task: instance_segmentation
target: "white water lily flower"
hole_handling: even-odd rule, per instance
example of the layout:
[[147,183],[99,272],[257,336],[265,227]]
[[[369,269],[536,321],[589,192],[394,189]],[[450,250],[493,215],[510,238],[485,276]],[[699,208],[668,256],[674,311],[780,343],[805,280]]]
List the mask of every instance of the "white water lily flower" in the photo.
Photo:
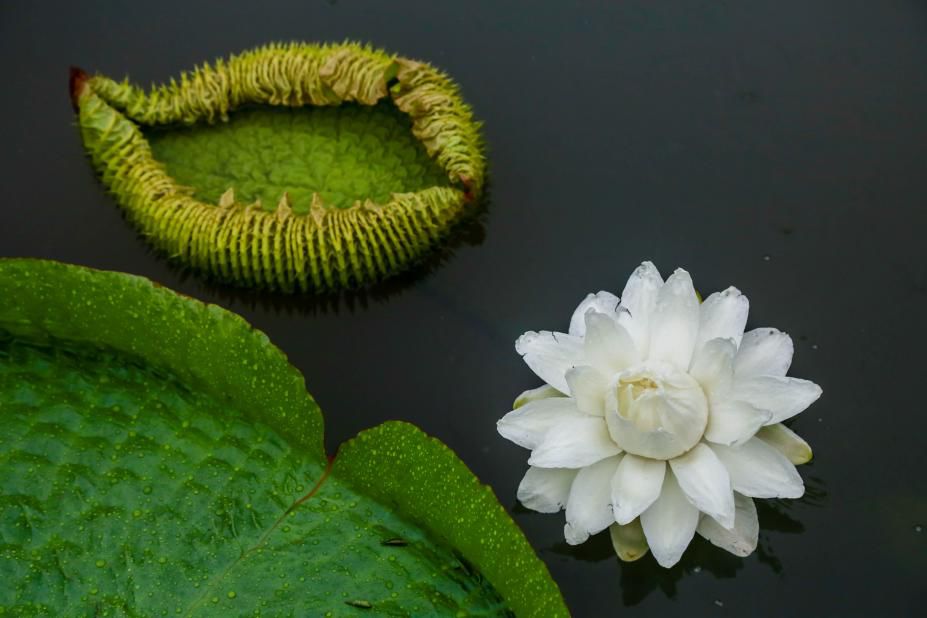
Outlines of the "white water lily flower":
[[547,514],[566,508],[565,538],[569,544],[581,544],[591,535],[609,528],[616,552],[622,560],[636,560],[650,550],[663,567],[677,563],[696,532],[723,549],[743,557],[755,551],[759,528],[753,498],[797,498],[804,494],[804,484],[794,465],[809,462],[813,453],[807,443],[781,423],[816,401],[823,391],[812,382],[786,376],[794,352],[791,337],[771,327],[744,332],[749,301],[733,286],[700,302],[688,273],[679,268],[664,282],[654,265],[645,261],[631,276],[620,299],[607,291],[589,295],[574,312],[567,332],[526,332],[515,345],[527,364],[547,384],[522,394],[498,424],[500,435],[530,450],[529,469],[518,489],[518,499],[527,507]]

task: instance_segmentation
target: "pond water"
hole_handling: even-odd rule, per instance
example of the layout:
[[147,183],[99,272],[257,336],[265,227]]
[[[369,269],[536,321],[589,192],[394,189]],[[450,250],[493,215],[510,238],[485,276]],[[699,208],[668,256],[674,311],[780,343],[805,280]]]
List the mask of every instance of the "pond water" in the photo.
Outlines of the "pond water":
[[[449,444],[498,495],[551,569],[575,615],[912,615],[927,602],[922,581],[927,561],[927,418],[922,389],[927,330],[927,252],[924,248],[927,183],[927,7],[914,1],[873,3],[761,1],[746,4],[639,1],[580,8],[490,3],[321,3],[296,9],[272,3],[231,2],[214,9],[168,0],[137,10],[82,5],[0,7],[0,46],[7,96],[0,98],[5,205],[0,211],[0,255],[44,257],[145,275],[177,290],[234,310],[266,332],[292,359],[326,414],[328,448],[386,419],[407,419]],[[139,239],[98,183],[84,157],[65,89],[68,64],[146,84],[167,79],[204,60],[274,40],[339,40],[359,39],[436,64],[454,77],[485,126],[490,166],[489,200],[456,234],[449,249],[409,275],[363,293],[316,299],[252,293],[213,285],[171,265]],[[525,330],[564,329],[575,305],[589,291],[619,291],[631,269],[651,258],[664,273],[685,266],[703,295],[735,284],[751,299],[750,327],[773,326],[792,334],[797,348],[791,374],[819,382],[825,395],[791,425],[814,447],[815,462],[800,469],[809,491],[800,501],[760,503],[760,550],[743,560],[696,541],[675,569],[661,570],[649,556],[631,565],[619,563],[602,534],[577,549],[564,544],[562,515],[538,515],[517,505],[514,492],[526,468],[526,452],[499,437],[494,426],[519,392],[540,384],[514,351],[514,340]]]

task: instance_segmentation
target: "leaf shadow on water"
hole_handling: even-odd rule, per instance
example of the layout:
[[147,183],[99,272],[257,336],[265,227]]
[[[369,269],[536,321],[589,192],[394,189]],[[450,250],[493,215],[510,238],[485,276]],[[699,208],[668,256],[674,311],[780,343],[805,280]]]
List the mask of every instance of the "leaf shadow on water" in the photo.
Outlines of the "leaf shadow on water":
[[[623,606],[636,606],[658,588],[671,600],[677,596],[677,585],[685,576],[707,572],[719,579],[733,578],[743,568],[745,560],[715,546],[697,534],[677,564],[669,569],[662,568],[649,554],[637,561],[629,563],[619,561],[615,554],[607,531],[592,537],[583,545],[573,546],[560,542],[546,549],[552,553],[590,562],[614,560],[620,564],[620,584]],[[810,476],[806,478],[806,491],[804,496],[797,500],[755,500],[760,526],[760,536],[755,554],[758,561],[780,576],[784,573],[784,566],[775,553],[768,533],[801,534],[805,528],[801,521],[791,512],[794,506],[819,507],[826,503],[827,495],[826,484],[821,478]]]
[[[471,211],[455,224],[446,237],[438,241],[435,247],[420,260],[404,270],[375,284],[359,288],[316,293],[289,293],[263,288],[245,287],[217,279],[209,274],[193,269],[176,259],[167,259],[167,268],[183,283],[193,281],[205,295],[217,299],[227,306],[233,303],[251,309],[259,308],[276,314],[301,315],[337,314],[343,311],[350,313],[366,310],[371,304],[378,304],[409,290],[451,261],[461,248],[480,246],[486,239],[486,222],[491,205],[490,184],[487,180],[481,197],[473,205]],[[163,260],[164,254],[146,243],[148,253]]]

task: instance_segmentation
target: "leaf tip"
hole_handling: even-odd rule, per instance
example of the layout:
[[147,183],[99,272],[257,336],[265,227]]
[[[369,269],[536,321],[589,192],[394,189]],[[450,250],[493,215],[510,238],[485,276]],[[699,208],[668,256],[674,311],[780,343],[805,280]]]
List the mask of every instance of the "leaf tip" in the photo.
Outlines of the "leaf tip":
[[69,67],[69,89],[72,105],[76,112],[78,108],[78,101],[85,91],[90,77],[90,75],[82,69],[73,65]]

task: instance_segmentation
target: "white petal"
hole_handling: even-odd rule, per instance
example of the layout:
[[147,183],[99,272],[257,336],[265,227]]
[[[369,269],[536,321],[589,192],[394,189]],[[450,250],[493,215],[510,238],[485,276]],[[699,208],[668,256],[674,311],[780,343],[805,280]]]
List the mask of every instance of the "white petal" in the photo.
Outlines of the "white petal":
[[611,540],[616,553],[621,560],[627,562],[635,561],[644,556],[649,550],[639,518],[626,525],[616,524],[612,524],[609,528]]
[[734,364],[735,375],[746,377],[766,375],[779,376],[785,376],[790,366],[792,360],[794,349],[793,343],[789,335],[773,328],[759,328],[745,333],[740,345]]
[[547,384],[545,384],[534,389],[530,389],[523,392],[516,398],[513,404],[513,410],[519,408],[528,403],[554,397],[563,397],[563,393]]
[[709,396],[720,395],[730,388],[733,378],[733,359],[736,352],[736,347],[733,340],[717,338],[709,341],[698,348],[692,360],[689,372],[700,384]]
[[544,381],[562,392],[567,393],[567,388],[565,377],[565,372],[574,366],[583,364],[583,348],[581,339],[567,334],[545,331],[537,332],[529,331],[520,337],[516,343],[516,351],[522,355],[527,365]]
[[710,442],[726,445],[739,445],[754,436],[771,418],[771,412],[759,409],[745,402],[728,399],[722,399],[717,401],[712,400],[710,404],[709,420],[704,437]]
[[671,460],[669,464],[681,488],[691,503],[702,512],[714,518],[724,527],[730,529],[734,524],[734,500],[730,477],[726,468],[707,445],[700,443],[684,455]]
[[564,397],[555,397],[528,403],[508,413],[497,422],[497,431],[505,438],[525,448],[532,449],[537,448],[545,435],[552,426],[566,419],[586,417],[576,407],[575,403],[572,399]]
[[751,497],[760,498],[800,498],[804,492],[804,484],[794,465],[781,453],[758,438],[754,437],[738,447],[711,445],[712,449],[728,470],[734,490]]
[[614,518],[618,524],[627,524],[636,518],[652,504],[659,496],[662,488],[666,467],[665,461],[646,458],[630,454],[626,454],[623,458],[612,481],[611,496],[614,512]]
[[724,291],[711,294],[700,306],[699,332],[695,348],[696,352],[707,342],[715,338],[732,339],[736,347],[740,342],[743,336],[749,309],[748,299],[737,288],[730,287]]
[[566,510],[566,524],[564,530],[565,538],[569,544],[576,545],[586,541],[590,535],[600,532],[613,523],[614,519],[611,504],[611,481],[621,457],[610,457],[580,470],[572,484],[569,494]]
[[797,465],[808,463],[813,457],[812,449],[808,443],[789,428],[780,423],[764,427],[757,433],[757,437],[775,448],[789,459],[792,464]]
[[586,330],[586,326],[585,315],[588,310],[592,309],[597,312],[615,317],[619,314],[620,299],[612,293],[605,291],[601,291],[596,294],[590,294],[581,302],[572,315],[569,328],[569,334],[582,338],[585,334]]
[[699,510],[687,500],[671,471],[665,475],[661,494],[657,501],[641,515],[641,523],[649,546],[658,563],[667,569],[677,563],[693,537],[699,520]]
[[517,490],[517,498],[525,507],[543,513],[555,513],[565,507],[572,483],[577,474],[577,470],[563,469],[549,469],[533,467],[529,468]]
[[566,379],[571,395],[580,411],[587,414],[600,416],[604,416],[605,396],[609,381],[598,370],[587,366],[580,366],[567,371]]
[[620,453],[621,449],[610,438],[604,418],[581,414],[580,418],[570,418],[551,427],[545,434],[539,445],[534,449],[528,461],[529,465],[547,468],[581,468]]
[[648,359],[668,361],[684,371],[689,367],[699,326],[699,304],[690,276],[685,270],[677,269],[658,292],[657,301],[650,319],[650,342]]
[[698,533],[716,546],[738,556],[744,557],[752,553],[757,547],[759,528],[755,505],[752,499],[739,493],[735,493],[735,519],[733,529],[727,530],[709,516],[702,517],[697,529]]
[[622,449],[641,456],[665,460],[681,455],[700,441],[708,422],[709,406],[703,390],[697,381],[688,374],[663,361],[648,361],[617,375],[611,383],[606,395],[606,420],[611,437]]
[[620,306],[624,309],[619,316],[619,320],[629,333],[642,357],[646,357],[649,339],[649,323],[659,290],[663,285],[663,280],[655,266],[650,262],[643,262],[631,275],[622,293]]
[[601,371],[606,375],[613,375],[640,361],[637,349],[627,330],[614,319],[604,314],[590,310],[586,315],[586,332],[584,342],[584,352],[588,363]]
[[758,408],[771,411],[772,416],[768,424],[778,423],[802,412],[821,396],[823,390],[816,384],[806,380],[796,378],[769,376],[759,376],[742,379],[735,379],[730,395],[732,399],[745,401]]

